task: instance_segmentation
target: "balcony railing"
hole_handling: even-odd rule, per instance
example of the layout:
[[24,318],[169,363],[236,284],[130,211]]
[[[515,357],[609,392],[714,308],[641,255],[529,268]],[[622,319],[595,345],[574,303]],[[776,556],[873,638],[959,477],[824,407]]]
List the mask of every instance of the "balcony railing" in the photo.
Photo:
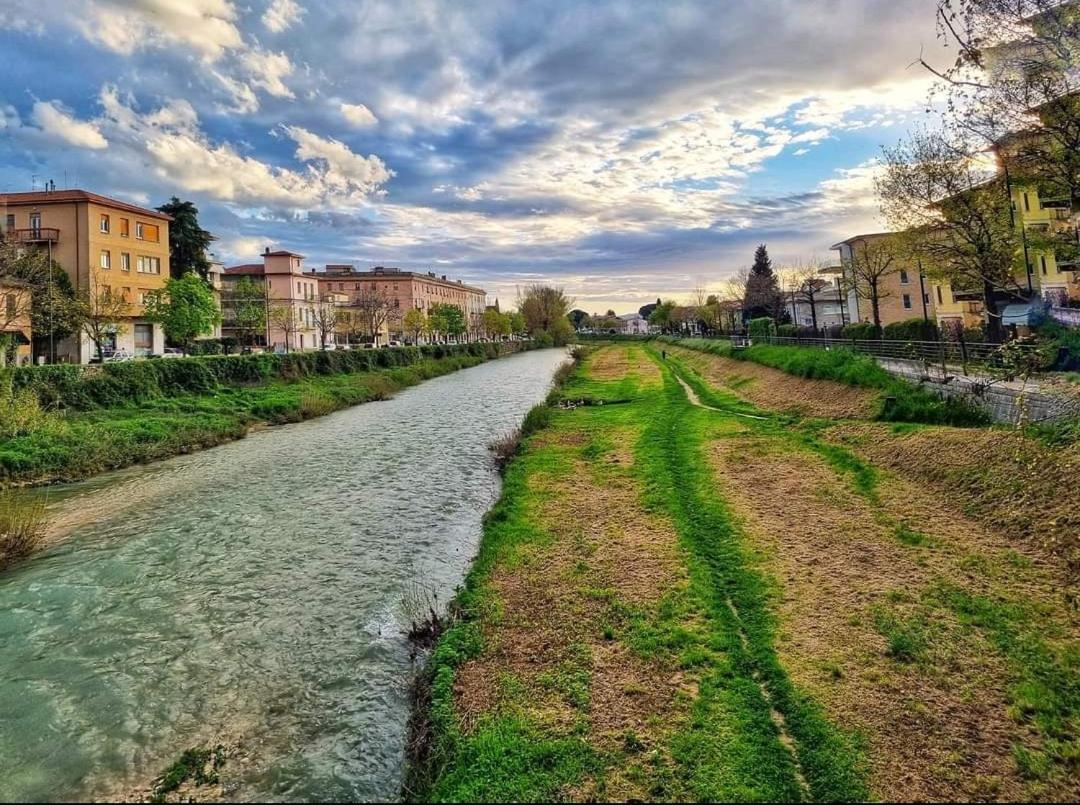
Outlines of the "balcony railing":
[[60,230],[56,228],[36,227],[38,228],[18,229],[14,229],[8,230],[7,235],[13,242],[25,244],[46,243],[55,243],[59,241]]

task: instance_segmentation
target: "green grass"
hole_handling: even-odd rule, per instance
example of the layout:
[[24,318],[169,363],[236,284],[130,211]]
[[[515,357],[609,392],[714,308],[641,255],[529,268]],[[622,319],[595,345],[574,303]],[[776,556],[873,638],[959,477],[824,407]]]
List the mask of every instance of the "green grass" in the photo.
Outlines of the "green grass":
[[845,348],[823,349],[793,346],[758,345],[735,350],[729,342],[706,339],[666,339],[671,343],[694,350],[737,360],[749,361],[770,367],[798,377],[831,381],[853,386],[881,390],[880,401],[875,418],[881,421],[968,426],[979,426],[989,424],[988,414],[957,398],[942,399],[887,372],[871,357]]
[[100,472],[208,447],[243,437],[253,424],[295,422],[368,401],[384,399],[401,389],[443,374],[483,362],[483,356],[463,355],[423,361],[409,365],[358,373],[308,376],[293,380],[275,378],[255,386],[221,385],[204,393],[179,393],[171,396],[149,398],[138,404],[80,411],[70,410],[54,414],[50,426],[0,442],[0,485],[29,481],[73,480]]
[[[587,399],[592,404],[572,409],[547,409],[545,428],[589,433],[591,440],[579,447],[529,444],[507,469],[503,494],[487,518],[479,555],[455,604],[466,615],[443,636],[430,662],[432,743],[425,767],[413,770],[410,794],[435,801],[562,800],[587,782],[601,799],[613,775],[635,780],[657,800],[848,800],[866,798],[861,742],[831,726],[818,706],[794,686],[781,667],[774,648],[776,626],[770,613],[771,583],[752,568],[739,533],[718,493],[703,451],[716,426],[716,415],[690,405],[672,370],[664,368],[662,387],[641,387],[635,380],[596,381],[577,371],[554,401]],[[483,628],[505,616],[489,583],[494,570],[512,571],[526,545],[535,551],[551,542],[532,516],[543,493],[529,485],[536,476],[565,477],[572,456],[586,461],[602,482],[608,432],[631,425],[641,432],[632,471],[645,487],[642,508],[669,519],[676,528],[689,573],[689,584],[666,590],[655,609],[628,605],[610,589],[581,587],[582,593],[607,608],[594,630],[604,641],[621,640],[638,656],[681,669],[698,680],[698,696],[685,700],[686,716],[668,727],[664,753],[643,753],[641,735],[625,735],[618,750],[602,752],[587,741],[591,684],[587,657],[575,654],[548,679],[578,715],[575,727],[559,732],[532,722],[512,700],[486,715],[470,733],[462,734],[454,707],[454,672],[464,662],[487,651]],[[770,708],[782,712],[798,758],[781,742]],[[699,385],[703,399],[748,411],[746,404]],[[803,791],[797,768],[810,789]]]

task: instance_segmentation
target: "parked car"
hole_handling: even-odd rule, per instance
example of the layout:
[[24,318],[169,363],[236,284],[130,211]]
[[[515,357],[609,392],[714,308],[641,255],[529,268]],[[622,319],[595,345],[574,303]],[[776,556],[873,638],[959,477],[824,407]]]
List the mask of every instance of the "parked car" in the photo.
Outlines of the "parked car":
[[104,359],[104,363],[124,362],[134,360],[135,356],[123,349],[115,350],[115,351]]
[[368,342],[361,345],[362,349],[375,349],[376,345],[372,342]]
[[388,342],[388,346],[391,347],[399,347],[403,346],[402,342],[396,340],[392,340]]
[[186,354],[181,349],[175,348],[164,348],[160,356],[161,358],[179,358],[186,357]]

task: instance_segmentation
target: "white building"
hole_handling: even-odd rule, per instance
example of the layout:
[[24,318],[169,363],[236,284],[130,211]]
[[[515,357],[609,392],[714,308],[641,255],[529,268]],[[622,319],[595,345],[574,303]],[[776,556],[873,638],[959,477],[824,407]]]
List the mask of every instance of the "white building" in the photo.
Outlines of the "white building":
[[636,311],[635,313],[626,314],[618,317],[622,323],[620,329],[623,334],[632,335],[647,335],[650,331],[649,322]]

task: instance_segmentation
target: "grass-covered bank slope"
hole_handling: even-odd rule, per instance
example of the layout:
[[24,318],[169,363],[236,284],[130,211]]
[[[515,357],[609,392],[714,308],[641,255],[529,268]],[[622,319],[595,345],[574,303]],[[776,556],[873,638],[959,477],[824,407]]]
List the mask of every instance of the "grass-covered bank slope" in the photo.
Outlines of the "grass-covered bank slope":
[[0,442],[0,485],[74,480],[104,471],[208,447],[244,436],[252,426],[299,421],[372,400],[384,399],[403,388],[516,350],[517,345],[472,344],[459,346],[277,355],[219,356],[111,364],[94,373],[67,366],[20,369],[15,376],[15,387],[33,389],[50,414],[23,432]]
[[[672,354],[662,363],[649,347],[620,345],[597,350],[560,395],[573,406],[548,408],[507,473],[503,496],[487,519],[480,554],[455,605],[462,617],[444,636],[432,657],[430,756],[413,777],[415,796],[437,801],[648,800],[1047,799],[1075,797],[1078,705],[1076,621],[1053,570],[1040,556],[974,521],[943,510],[932,489],[895,476],[785,416],[754,409],[729,389],[710,385]],[[691,405],[678,378],[687,382],[710,409]]]
[[[716,370],[742,376],[745,394],[752,397],[757,391],[775,398],[762,399],[759,404],[781,406],[782,394],[789,397],[788,408],[813,415],[870,418],[886,421],[972,426],[989,424],[989,418],[985,413],[958,399],[944,399],[886,372],[872,357],[843,348],[828,350],[805,347],[760,345],[735,350],[729,342],[706,339],[685,339],[663,338],[661,342],[717,357],[724,362],[740,362],[745,367],[756,364],[796,378],[833,382],[838,385],[827,396],[842,402],[851,399],[861,399],[862,406],[845,410],[828,410],[826,397],[803,400],[797,383],[784,383],[781,377],[728,363],[718,366]],[[785,386],[790,387],[796,396],[789,395]]]

